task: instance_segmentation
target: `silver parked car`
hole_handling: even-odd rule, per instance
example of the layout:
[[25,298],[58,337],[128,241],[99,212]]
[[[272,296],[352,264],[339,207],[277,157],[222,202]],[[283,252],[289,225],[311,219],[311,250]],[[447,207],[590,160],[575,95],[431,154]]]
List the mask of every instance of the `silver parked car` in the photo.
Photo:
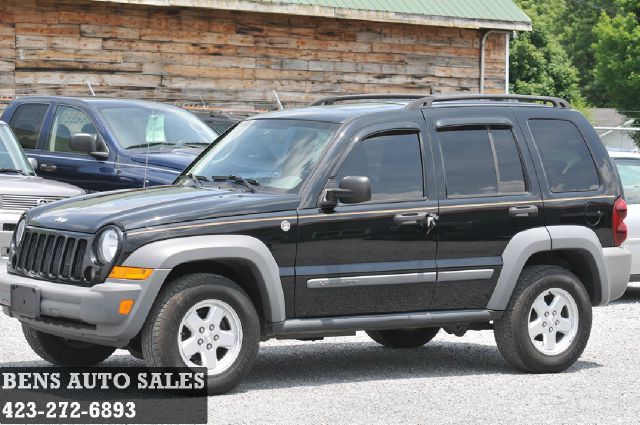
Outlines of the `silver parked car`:
[[41,178],[36,176],[32,165],[27,159],[10,127],[0,120],[0,261],[6,258],[12,235],[18,221],[24,211],[31,208],[58,200],[83,194],[86,192],[79,188],[68,184]]

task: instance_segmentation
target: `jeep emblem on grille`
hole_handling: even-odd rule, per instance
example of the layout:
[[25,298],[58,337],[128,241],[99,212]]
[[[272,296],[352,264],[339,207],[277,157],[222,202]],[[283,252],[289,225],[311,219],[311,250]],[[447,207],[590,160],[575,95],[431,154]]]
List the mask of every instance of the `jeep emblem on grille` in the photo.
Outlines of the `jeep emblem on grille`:
[[61,223],[65,223],[68,219],[64,217],[57,217],[55,220],[55,222]]
[[45,199],[37,199],[36,204],[38,206],[44,205],[49,203],[49,201]]

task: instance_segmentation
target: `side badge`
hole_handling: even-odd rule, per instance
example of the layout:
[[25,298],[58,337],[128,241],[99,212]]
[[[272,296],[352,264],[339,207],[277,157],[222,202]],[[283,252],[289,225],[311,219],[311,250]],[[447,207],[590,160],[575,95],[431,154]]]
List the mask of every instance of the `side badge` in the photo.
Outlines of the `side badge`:
[[288,232],[289,231],[291,226],[289,221],[285,220],[284,219],[281,223],[281,228],[284,232]]

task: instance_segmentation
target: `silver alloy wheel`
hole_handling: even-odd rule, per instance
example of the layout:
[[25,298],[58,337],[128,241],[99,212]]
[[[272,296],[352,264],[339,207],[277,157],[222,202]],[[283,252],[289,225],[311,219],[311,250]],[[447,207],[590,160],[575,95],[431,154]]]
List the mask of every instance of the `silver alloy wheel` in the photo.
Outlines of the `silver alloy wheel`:
[[546,290],[539,295],[533,303],[529,314],[528,331],[531,341],[536,349],[546,355],[559,355],[569,348],[577,335],[579,324],[579,314],[577,305],[572,295],[560,288],[552,288]]
[[192,367],[207,367],[209,375],[217,375],[228,369],[236,360],[240,352],[243,337],[241,321],[234,309],[225,302],[214,299],[208,299],[195,304],[184,316],[180,324],[178,335],[178,343],[180,355],[187,366]]

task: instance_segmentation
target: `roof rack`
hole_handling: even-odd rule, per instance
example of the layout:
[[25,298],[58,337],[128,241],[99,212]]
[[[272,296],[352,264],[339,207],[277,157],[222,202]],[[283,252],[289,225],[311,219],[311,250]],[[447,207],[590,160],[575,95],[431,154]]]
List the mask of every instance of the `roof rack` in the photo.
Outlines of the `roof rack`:
[[565,100],[557,97],[524,95],[493,94],[466,94],[462,95],[452,95],[426,96],[409,103],[404,107],[407,109],[419,109],[432,107],[434,103],[441,102],[468,100],[484,100],[507,101],[526,101],[531,102],[533,101],[551,103],[554,108],[571,108],[570,104]]
[[344,101],[361,100],[415,100],[428,97],[428,95],[420,94],[358,94],[354,95],[346,95],[326,97],[310,103],[308,106],[315,106],[332,105],[338,102]]

